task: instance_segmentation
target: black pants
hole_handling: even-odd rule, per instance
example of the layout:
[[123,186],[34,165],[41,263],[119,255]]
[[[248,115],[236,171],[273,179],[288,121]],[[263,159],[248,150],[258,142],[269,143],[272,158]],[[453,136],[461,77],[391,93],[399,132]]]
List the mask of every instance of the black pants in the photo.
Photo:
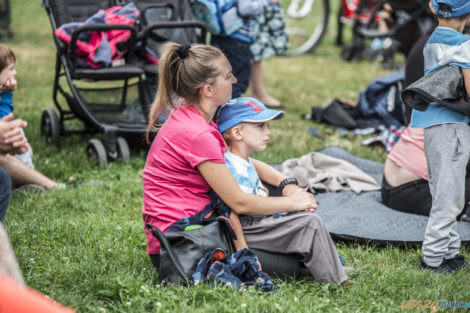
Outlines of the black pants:
[[12,186],[11,179],[9,175],[4,169],[0,167],[0,223],[3,222],[4,217],[7,210],[8,205],[10,197]]
[[[432,204],[432,198],[427,180],[421,179],[413,181],[394,187],[388,183],[384,175],[383,179],[381,193],[383,202],[386,206],[399,211],[420,215],[429,216]],[[459,219],[464,212],[470,213],[470,207],[469,203],[470,199],[470,178],[466,178],[465,199],[465,206],[463,212],[456,218]]]
[[251,56],[250,43],[224,36],[211,36],[211,45],[217,46],[226,56],[232,67],[232,73],[237,79],[237,83],[233,85],[232,94],[232,98],[240,97],[248,89],[251,73]]

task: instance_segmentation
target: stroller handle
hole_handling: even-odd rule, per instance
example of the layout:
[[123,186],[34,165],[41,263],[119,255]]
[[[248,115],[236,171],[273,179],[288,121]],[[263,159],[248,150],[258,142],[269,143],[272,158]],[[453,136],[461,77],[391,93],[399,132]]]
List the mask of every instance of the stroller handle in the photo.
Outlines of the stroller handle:
[[[156,29],[173,28],[197,28],[201,29],[201,37],[205,39],[206,38],[207,30],[206,26],[204,23],[196,21],[174,21],[170,22],[158,22],[147,26],[139,33],[138,38],[139,41],[145,41],[148,37],[150,32]],[[170,39],[159,36],[161,41],[166,41]]]

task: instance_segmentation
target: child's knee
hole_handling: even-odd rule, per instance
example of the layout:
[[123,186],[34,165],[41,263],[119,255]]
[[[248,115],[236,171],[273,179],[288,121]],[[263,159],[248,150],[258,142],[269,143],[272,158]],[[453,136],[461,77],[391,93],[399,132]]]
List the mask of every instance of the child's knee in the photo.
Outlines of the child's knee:
[[309,213],[306,213],[309,220],[309,224],[314,227],[317,228],[318,228],[318,226],[324,227],[324,223],[321,217],[317,214],[308,212]]

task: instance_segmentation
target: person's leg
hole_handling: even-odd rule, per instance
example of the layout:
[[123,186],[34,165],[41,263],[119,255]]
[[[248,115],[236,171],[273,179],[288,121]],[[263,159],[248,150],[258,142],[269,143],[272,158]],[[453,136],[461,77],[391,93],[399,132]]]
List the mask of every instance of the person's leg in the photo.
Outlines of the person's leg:
[[8,155],[0,155],[0,167],[4,168],[8,173],[11,177],[12,182],[15,187],[21,186],[27,184],[33,184],[41,186],[45,188],[50,189],[58,187],[58,184],[46,176],[37,171],[38,170],[33,169],[15,157],[7,154]]
[[12,278],[20,285],[24,286],[24,280],[12,247],[7,233],[6,232],[1,223],[0,224],[0,276],[8,276]]
[[433,202],[423,241],[422,252],[424,256],[423,260],[428,266],[437,267],[441,265],[444,259],[450,259],[456,256],[460,247],[460,239],[456,229],[456,218],[463,209],[465,202],[465,171],[470,155],[470,147],[466,143],[470,137],[470,126],[458,123],[450,123],[426,128],[424,132],[425,138],[426,156],[428,167],[429,184]]
[[251,73],[250,44],[239,40],[228,37],[214,36],[211,39],[211,44],[222,50],[232,67],[232,73],[237,79],[237,83],[233,85],[232,94],[232,98],[240,97],[244,93],[245,93],[248,87]]
[[271,107],[276,107],[281,106],[281,102],[269,95],[266,89],[263,78],[262,67],[262,60],[252,62],[252,70],[250,80],[250,87],[252,96],[256,98],[264,104]]
[[305,254],[304,263],[313,277],[318,281],[323,282],[327,282],[342,283],[348,279],[341,264],[336,249],[330,236],[321,218],[316,214],[308,212],[297,212],[280,218],[267,217],[265,218],[244,216],[240,217],[242,223],[246,241],[250,248],[258,249],[270,252],[289,254],[292,253],[301,254]]
[[9,201],[12,187],[11,184],[11,179],[9,175],[6,170],[4,170],[0,165],[0,223],[3,222],[5,216]]

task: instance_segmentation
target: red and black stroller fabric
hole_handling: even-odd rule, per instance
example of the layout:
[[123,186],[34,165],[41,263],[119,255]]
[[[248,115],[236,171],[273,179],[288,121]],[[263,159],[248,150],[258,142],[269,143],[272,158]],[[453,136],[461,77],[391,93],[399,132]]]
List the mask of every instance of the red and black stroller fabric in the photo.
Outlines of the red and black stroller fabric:
[[[97,68],[110,67],[112,63],[124,57],[127,51],[120,51],[119,44],[127,41],[130,37],[132,33],[128,30],[124,30],[116,29],[107,31],[90,31],[82,32],[78,37],[76,48],[76,53],[78,57],[77,62],[80,67],[88,67]],[[100,10],[83,22],[73,22],[62,25],[55,32],[56,36],[65,42],[70,43],[73,31],[81,26],[88,25],[134,25],[139,17],[139,11],[133,2],[131,2],[124,6],[115,6],[105,10]],[[153,63],[157,63],[157,57],[153,51],[147,50],[148,57]]]

